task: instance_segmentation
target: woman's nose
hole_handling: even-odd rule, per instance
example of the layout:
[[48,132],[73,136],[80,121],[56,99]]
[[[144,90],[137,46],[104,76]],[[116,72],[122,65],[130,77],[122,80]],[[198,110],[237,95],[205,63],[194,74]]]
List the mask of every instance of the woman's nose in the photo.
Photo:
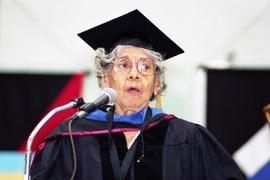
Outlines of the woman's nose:
[[140,79],[140,72],[138,71],[137,64],[133,64],[133,65],[130,70],[129,74],[128,74],[130,79]]

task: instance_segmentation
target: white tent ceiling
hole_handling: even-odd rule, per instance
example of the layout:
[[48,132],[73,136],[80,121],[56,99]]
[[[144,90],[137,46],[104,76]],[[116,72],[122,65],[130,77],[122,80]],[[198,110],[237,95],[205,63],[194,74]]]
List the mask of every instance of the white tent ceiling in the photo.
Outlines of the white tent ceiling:
[[0,69],[6,71],[14,71],[18,70],[27,71],[72,71],[83,70],[89,66],[89,62],[91,49],[75,35],[80,32],[135,9],[139,9],[144,14],[186,51],[186,54],[173,58],[180,60],[166,62],[176,67],[185,64],[193,66],[208,60],[215,60],[224,58],[230,51],[235,51],[235,64],[241,66],[270,66],[270,53],[267,51],[270,44],[270,2],[267,0],[227,0],[220,1],[210,0],[198,1],[200,0],[178,1],[123,1],[119,0],[109,1],[100,0],[96,1],[83,0],[79,1],[73,0],[60,0],[56,1],[50,0],[45,1],[39,0],[1,0],[0,29]]

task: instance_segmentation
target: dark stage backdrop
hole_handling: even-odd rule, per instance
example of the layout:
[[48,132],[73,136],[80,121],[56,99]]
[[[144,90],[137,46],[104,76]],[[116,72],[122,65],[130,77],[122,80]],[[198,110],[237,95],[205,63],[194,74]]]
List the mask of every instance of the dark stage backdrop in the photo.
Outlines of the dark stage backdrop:
[[262,70],[217,70],[210,69],[206,70],[207,74],[207,127],[225,147],[231,155],[236,151],[266,123],[263,113],[262,108],[266,105],[270,103],[270,71]]
[[[22,74],[0,73],[0,150],[24,150],[26,141],[27,138],[34,127],[51,109],[69,102],[72,99],[81,96],[82,82],[84,74],[80,73],[76,74],[60,75],[38,74]],[[72,114],[72,110],[62,114],[52,123],[48,123],[42,132],[38,136],[36,141],[34,141],[34,147],[36,147],[37,143],[43,138],[56,126],[62,121],[64,117]]]

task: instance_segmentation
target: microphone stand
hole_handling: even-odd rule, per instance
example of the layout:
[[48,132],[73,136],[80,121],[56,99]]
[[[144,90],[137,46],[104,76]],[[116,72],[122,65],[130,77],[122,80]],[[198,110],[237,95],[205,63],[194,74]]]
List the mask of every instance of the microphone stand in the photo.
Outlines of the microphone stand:
[[77,98],[72,100],[70,100],[72,101],[62,106],[55,108],[48,113],[37,125],[31,133],[29,137],[28,137],[25,154],[25,163],[24,176],[24,180],[31,180],[30,171],[30,166],[32,155],[32,144],[36,135],[40,130],[46,123],[49,119],[57,113],[71,108],[76,108],[84,104],[84,102],[82,98]]

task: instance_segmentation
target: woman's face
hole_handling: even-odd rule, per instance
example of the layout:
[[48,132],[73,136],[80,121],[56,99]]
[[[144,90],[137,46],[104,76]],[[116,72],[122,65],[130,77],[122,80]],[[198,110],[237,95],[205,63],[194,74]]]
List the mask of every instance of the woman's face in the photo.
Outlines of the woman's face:
[[117,98],[115,104],[116,110],[116,114],[121,115],[133,113],[138,111],[145,107],[149,104],[152,93],[157,94],[160,89],[159,80],[158,76],[154,73],[155,71],[155,66],[154,61],[147,51],[142,48],[139,48],[131,46],[121,47],[118,52],[116,57],[113,63],[113,68],[102,81],[103,88],[109,87],[113,88],[117,94]]

